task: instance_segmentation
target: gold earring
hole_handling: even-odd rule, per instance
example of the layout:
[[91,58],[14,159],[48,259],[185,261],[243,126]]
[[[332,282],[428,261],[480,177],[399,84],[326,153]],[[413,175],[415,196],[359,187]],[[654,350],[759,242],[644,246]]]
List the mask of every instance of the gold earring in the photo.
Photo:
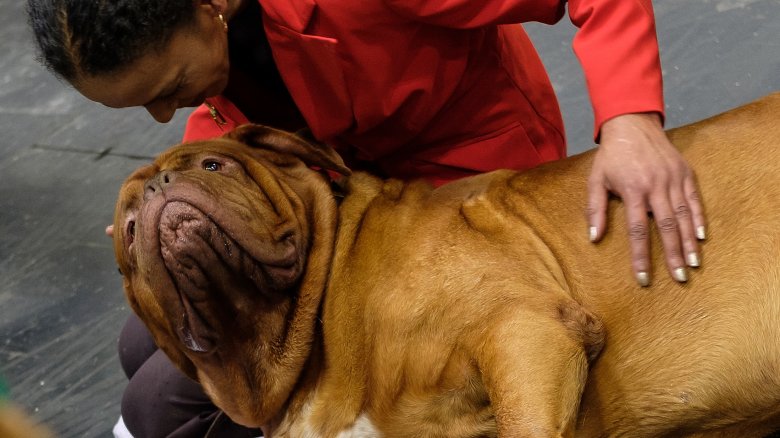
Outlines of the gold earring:
[[224,29],[227,31],[228,29],[228,25],[224,18],[224,16],[220,13],[219,12],[218,17],[219,19],[223,25]]

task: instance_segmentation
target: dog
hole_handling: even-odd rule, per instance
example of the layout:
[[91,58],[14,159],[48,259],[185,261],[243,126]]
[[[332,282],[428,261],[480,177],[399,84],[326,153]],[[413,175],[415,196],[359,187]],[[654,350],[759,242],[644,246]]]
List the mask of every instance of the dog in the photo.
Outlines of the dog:
[[4,399],[0,398],[0,437],[5,438],[54,438],[53,434],[45,425],[39,424],[30,417],[26,411],[16,404]]
[[[522,172],[500,170],[463,179],[435,188],[422,181],[383,180],[362,172],[352,173],[332,149],[268,127],[247,124],[218,139],[175,146],[132,174],[121,187],[114,220],[114,244],[128,302],[175,365],[202,385],[218,407],[239,424],[262,428],[268,437],[525,437],[764,436],[780,428],[780,92],[717,116],[668,132],[695,171],[707,211],[709,237],[703,244],[704,263],[684,285],[660,274],[649,288],[638,287],[631,274],[623,208],[616,200],[609,206],[611,230],[596,246],[588,241],[583,210],[592,151]],[[654,266],[664,266],[658,236],[652,230]],[[345,175],[336,189],[322,173]]]

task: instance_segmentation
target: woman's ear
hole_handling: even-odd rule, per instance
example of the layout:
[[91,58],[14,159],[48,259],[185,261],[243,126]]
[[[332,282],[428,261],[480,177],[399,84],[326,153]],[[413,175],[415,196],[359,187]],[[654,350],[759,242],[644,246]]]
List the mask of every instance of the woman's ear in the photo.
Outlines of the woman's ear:
[[306,164],[337,172],[343,175],[351,174],[350,169],[346,167],[342,159],[334,149],[323,143],[307,140],[299,135],[257,124],[246,124],[238,127],[224,136],[224,138],[235,140],[253,147],[265,149],[296,156]]
[[215,14],[219,13],[226,14],[231,6],[236,7],[228,3],[238,3],[234,1],[224,0],[194,0],[192,5],[196,7],[203,6],[213,8],[215,12]]
[[195,10],[195,22],[202,26],[204,22],[213,25],[218,25],[220,30],[227,31],[227,24],[230,18],[235,12],[235,6],[226,0],[193,0],[193,6]]

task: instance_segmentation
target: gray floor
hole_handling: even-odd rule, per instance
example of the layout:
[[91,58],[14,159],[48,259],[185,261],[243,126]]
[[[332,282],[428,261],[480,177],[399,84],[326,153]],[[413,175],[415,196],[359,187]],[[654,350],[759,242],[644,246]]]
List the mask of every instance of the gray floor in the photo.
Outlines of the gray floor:
[[[22,1],[0,0],[0,129],[4,133],[0,142],[0,372],[9,383],[12,398],[63,437],[107,437],[118,415],[124,379],[115,356],[117,334],[129,310],[123,299],[109,239],[102,232],[111,219],[116,192],[124,177],[150,157],[179,139],[185,114],[179,114],[172,124],[158,125],[141,110],[109,110],[81,98],[36,64],[26,24]],[[780,0],[655,0],[667,100],[667,126],[674,127],[715,114],[780,89]],[[591,148],[592,116],[581,73],[571,51],[572,27],[566,22],[553,27],[529,24],[528,28],[541,52],[560,98],[572,154]]]

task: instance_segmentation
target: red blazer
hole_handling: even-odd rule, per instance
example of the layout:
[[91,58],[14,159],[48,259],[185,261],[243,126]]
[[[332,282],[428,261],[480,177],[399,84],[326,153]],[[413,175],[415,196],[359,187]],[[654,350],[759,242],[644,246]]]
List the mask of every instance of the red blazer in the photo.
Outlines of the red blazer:
[[[552,24],[564,17],[566,1],[550,0],[259,0],[264,13],[262,23],[280,74],[315,137],[336,146],[343,154],[375,163],[391,177],[425,177],[437,184],[473,173],[502,168],[523,169],[566,156],[563,123],[550,81],[528,36],[518,23],[536,21]],[[570,0],[568,4],[570,18],[579,29],[572,45],[583,67],[595,114],[596,133],[605,120],[624,113],[653,111],[663,114],[662,83],[651,0]],[[184,140],[210,138],[248,120],[224,97],[208,99],[229,123],[223,127],[214,123],[206,107],[199,107],[189,119]]]

